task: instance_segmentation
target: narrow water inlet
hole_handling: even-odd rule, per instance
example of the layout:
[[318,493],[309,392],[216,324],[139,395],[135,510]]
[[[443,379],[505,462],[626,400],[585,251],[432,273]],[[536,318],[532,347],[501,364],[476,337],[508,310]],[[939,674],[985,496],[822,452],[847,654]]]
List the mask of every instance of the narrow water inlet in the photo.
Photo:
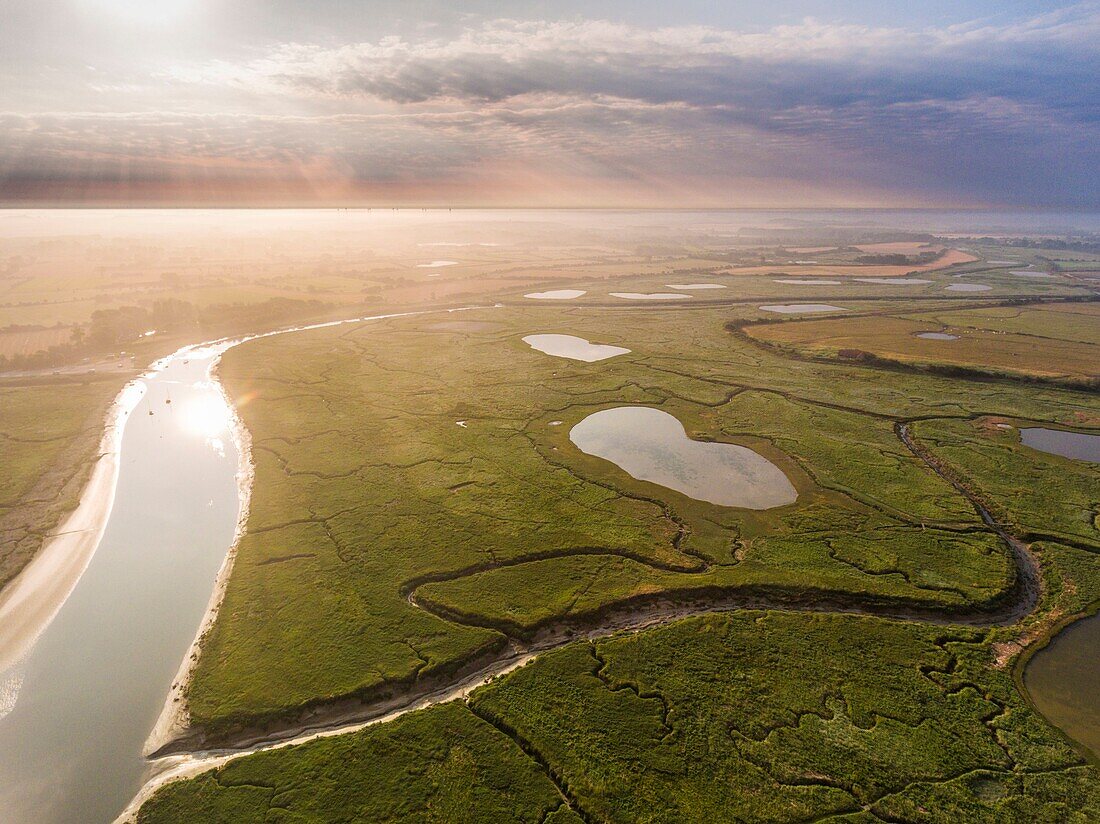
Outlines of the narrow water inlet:
[[0,818],[7,824],[39,824],[111,821],[125,806],[142,784],[149,766],[142,754],[143,745],[158,716],[173,678],[202,620],[214,581],[235,533],[238,516],[238,453],[230,428],[232,414],[219,386],[209,378],[208,369],[228,344],[180,353],[166,360],[160,369],[142,378],[147,390],[123,428],[115,502],[98,548],[66,601],[26,655],[0,677],[7,690],[7,713],[0,720]]

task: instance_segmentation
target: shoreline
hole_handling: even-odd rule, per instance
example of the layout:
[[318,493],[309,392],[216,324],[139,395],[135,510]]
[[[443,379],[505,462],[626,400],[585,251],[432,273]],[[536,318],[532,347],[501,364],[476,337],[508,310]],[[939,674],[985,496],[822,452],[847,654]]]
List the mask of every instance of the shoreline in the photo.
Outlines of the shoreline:
[[[185,694],[202,652],[202,641],[216,619],[231,575],[239,545],[244,536],[250,506],[254,466],[251,453],[251,437],[226,388],[217,375],[217,369],[225,352],[237,346],[254,340],[292,333],[363,322],[438,313],[449,313],[492,308],[501,304],[492,304],[409,311],[359,317],[286,328],[234,338],[225,338],[184,347],[169,357],[209,347],[221,347],[208,368],[208,378],[216,384],[230,411],[230,428],[238,454],[237,481],[239,507],[238,518],[233,538],[215,580],[210,598],[195,636],[182,658],[159,715],[143,747],[142,756],[147,758],[177,740],[185,737],[190,730],[189,715]],[[154,772],[151,781],[159,774]]]
[[211,594],[196,634],[183,658],[170,686],[165,702],[151,731],[143,746],[142,756],[146,757],[183,732],[190,726],[184,693],[201,653],[202,641],[216,619],[235,561],[238,547],[244,535],[250,506],[251,490],[255,469],[252,459],[250,435],[224,385],[217,376],[216,370],[225,351],[232,347],[232,343],[213,359],[207,370],[207,378],[217,386],[230,412],[230,432],[239,457],[236,474],[239,510],[234,535],[216,576]]
[[146,392],[144,378],[157,370],[159,361],[124,385],[109,407],[104,421],[105,429],[100,441],[95,465],[81,492],[77,506],[63,517],[32,559],[0,592],[0,674],[10,671],[26,656],[42,633],[46,630],[79,582],[100,544],[112,512],[121,464],[121,444],[126,422]]

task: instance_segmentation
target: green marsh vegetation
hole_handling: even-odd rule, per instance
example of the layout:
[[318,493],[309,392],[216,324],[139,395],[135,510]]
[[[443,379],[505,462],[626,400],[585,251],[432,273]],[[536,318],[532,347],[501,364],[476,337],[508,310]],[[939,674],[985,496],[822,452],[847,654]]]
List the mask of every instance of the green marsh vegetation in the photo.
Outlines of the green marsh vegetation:
[[[501,653],[509,635],[528,637],[562,619],[583,626],[605,609],[668,593],[681,598],[735,594],[838,599],[885,608],[966,612],[992,609],[1011,594],[1015,569],[999,539],[983,525],[969,502],[904,447],[893,432],[898,419],[970,415],[990,409],[1053,423],[1095,413],[1095,401],[1083,394],[795,361],[744,343],[722,329],[731,309],[544,311],[524,307],[388,321],[256,341],[228,353],[220,370],[252,435],[256,477],[248,526],[218,620],[206,641],[188,697],[193,721],[217,735],[242,724],[293,718],[299,711],[345,696],[377,697],[428,676],[445,677],[471,661]],[[693,438],[736,441],[757,449],[784,469],[801,494],[796,504],[760,513],[712,506],[631,478],[610,463],[582,454],[568,442],[568,427],[594,410],[620,404],[655,405],[679,417]],[[628,345],[633,353],[595,365],[563,360],[530,350],[519,338],[533,332],[571,332],[601,343]]]
[[[1098,469],[1027,450],[992,420],[1095,427],[1100,419],[1095,395],[1048,386],[987,382],[788,358],[727,333],[724,323],[755,316],[752,306],[629,310],[513,307],[435,318],[402,319],[257,341],[227,353],[220,370],[251,434],[256,472],[250,520],[218,619],[207,639],[187,697],[193,721],[215,740],[251,724],[294,725],[302,712],[351,695],[370,700],[449,676],[559,625],[580,633],[613,610],[711,602],[738,593],[787,602],[794,612],[743,610],[690,618],[635,634],[576,641],[457,701],[359,732],[241,758],[214,773],[163,788],[141,812],[141,822],[288,820],[805,821],[1092,821],[1100,812],[1096,767],[1032,709],[1017,689],[1012,663],[1019,651],[1068,617],[1092,609],[1100,594],[1095,522],[1085,518]],[[682,420],[690,437],[742,443],[781,466],[800,492],[796,504],[762,512],[716,507],[640,481],[570,445],[568,429],[593,411],[626,404],[657,406]],[[896,432],[903,422],[948,476],[979,498],[1012,533],[1033,540],[1045,583],[1038,608],[1016,625],[989,629],[800,611],[798,606],[869,607],[940,620],[992,614],[1013,592],[1015,568],[1004,546],[955,487],[904,446]],[[519,338],[544,331],[631,348],[631,354],[592,365],[531,351]]]
[[0,474],[0,588],[13,578],[30,560],[66,514],[77,506],[82,488],[94,465],[108,407],[120,388],[120,382],[112,379],[50,379],[0,383],[0,466],[4,467]]
[[141,824],[172,824],[183,821],[334,821],[347,820],[442,821],[540,820],[531,813],[557,807],[564,820],[631,822],[736,820],[788,822],[831,818],[854,821],[1089,821],[1100,813],[1098,773],[1021,699],[1008,672],[991,666],[990,633],[848,616],[745,611],[693,618],[642,633],[568,645],[475,692],[467,705],[454,702],[355,733],[242,758],[211,774],[162,789],[141,811]]

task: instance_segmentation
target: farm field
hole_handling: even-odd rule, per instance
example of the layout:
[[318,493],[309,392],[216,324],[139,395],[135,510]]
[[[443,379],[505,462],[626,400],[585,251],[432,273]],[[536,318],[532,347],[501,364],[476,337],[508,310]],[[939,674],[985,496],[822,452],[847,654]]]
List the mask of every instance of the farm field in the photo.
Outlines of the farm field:
[[[882,315],[861,319],[857,325],[845,319],[749,326],[743,331],[754,339],[804,354],[853,359],[866,352],[881,359],[915,365],[939,365],[963,367],[992,375],[1015,375],[1083,385],[1100,379],[1100,361],[1095,316],[1086,312],[996,308],[955,312],[929,312],[901,317]],[[920,335],[949,336],[925,338]]]

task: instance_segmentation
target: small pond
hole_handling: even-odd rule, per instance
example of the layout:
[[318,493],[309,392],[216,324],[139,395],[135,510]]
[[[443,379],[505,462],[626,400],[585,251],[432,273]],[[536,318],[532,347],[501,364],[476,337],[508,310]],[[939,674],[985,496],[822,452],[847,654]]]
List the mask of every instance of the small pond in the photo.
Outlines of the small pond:
[[670,293],[650,293],[612,292],[610,296],[632,300],[671,300],[690,299],[690,295]]
[[1037,427],[1021,428],[1021,440],[1024,445],[1044,452],[1072,459],[1100,463],[1100,434],[1093,434]]
[[713,283],[694,283],[690,284],[666,284],[666,288],[681,290],[697,290],[720,289],[728,288],[725,285]]
[[1055,274],[1046,272],[1030,270],[1015,270],[1010,273],[1017,277],[1047,279],[1056,277]]
[[797,497],[797,490],[780,468],[751,449],[733,444],[695,441],[689,438],[681,422],[671,414],[649,407],[624,406],[593,413],[574,426],[569,433],[570,440],[583,452],[612,462],[635,478],[664,486],[696,499],[719,505],[761,510],[793,503]]
[[622,347],[610,345],[594,344],[583,338],[561,334],[537,334],[523,337],[522,340],[534,349],[546,354],[588,362],[594,362],[629,353],[629,349]]
[[846,311],[843,307],[839,307],[828,304],[818,304],[809,303],[805,304],[791,304],[763,305],[759,307],[761,310],[770,312],[788,314]]
[[524,297],[539,300],[568,300],[578,298],[587,293],[583,290],[569,289],[560,289],[540,292],[536,292],[525,294]]
[[916,334],[916,337],[923,339],[932,340],[948,341],[957,340],[959,336],[943,332],[922,332]]
[[855,281],[866,283],[893,285],[907,285],[928,284],[933,282],[933,280],[917,278],[907,278],[899,277],[895,278],[879,277],[869,277],[865,278],[854,278]]
[[799,285],[841,285],[842,281],[829,279],[793,279],[777,279],[773,281],[777,283]]
[[992,290],[991,286],[983,284],[969,283],[955,283],[944,288],[948,291],[963,292],[982,292]]

